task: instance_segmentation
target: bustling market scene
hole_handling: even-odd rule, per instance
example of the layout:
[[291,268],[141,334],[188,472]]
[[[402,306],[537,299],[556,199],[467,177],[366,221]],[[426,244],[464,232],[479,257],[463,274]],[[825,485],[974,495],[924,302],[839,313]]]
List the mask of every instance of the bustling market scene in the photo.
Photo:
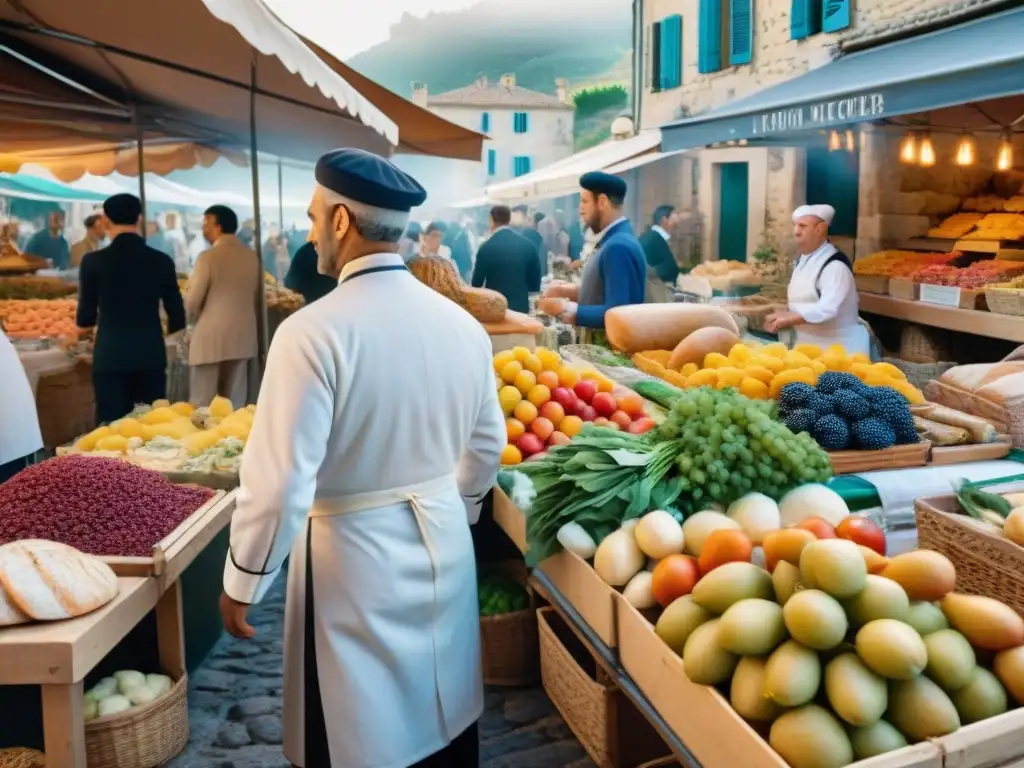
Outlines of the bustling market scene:
[[0,0],[0,633],[0,768],[844,768],[1011,768],[1024,766],[1024,68],[1024,8],[1002,0],[522,0],[395,0],[371,9],[309,0],[150,0],[143,11],[122,1]]

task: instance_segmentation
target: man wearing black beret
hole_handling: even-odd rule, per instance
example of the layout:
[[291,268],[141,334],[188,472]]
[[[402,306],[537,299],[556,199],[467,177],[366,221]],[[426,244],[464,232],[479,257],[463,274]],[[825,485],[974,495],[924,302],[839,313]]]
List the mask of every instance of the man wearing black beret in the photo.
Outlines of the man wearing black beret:
[[252,637],[246,609],[265,595],[285,559],[289,557],[284,670],[284,756],[305,768],[408,766],[415,768],[478,768],[479,760],[477,721],[483,711],[478,604],[471,525],[479,516],[482,499],[494,485],[507,434],[495,387],[490,339],[478,321],[456,303],[423,284],[408,271],[398,251],[412,208],[423,204],[427,194],[417,181],[384,159],[357,149],[338,149],[317,162],[309,239],[316,247],[319,270],[339,283],[330,293],[284,320],[272,340],[256,416],[241,467],[238,501],[232,521],[220,608],[226,629],[236,637]]
[[616,306],[644,303],[647,265],[643,250],[622,210],[627,190],[626,182],[618,177],[604,172],[591,172],[580,177],[580,216],[597,236],[596,250],[584,267],[579,286],[561,283],[551,286],[539,305],[540,309],[550,315],[560,316],[563,321],[586,329],[603,330],[605,311]]

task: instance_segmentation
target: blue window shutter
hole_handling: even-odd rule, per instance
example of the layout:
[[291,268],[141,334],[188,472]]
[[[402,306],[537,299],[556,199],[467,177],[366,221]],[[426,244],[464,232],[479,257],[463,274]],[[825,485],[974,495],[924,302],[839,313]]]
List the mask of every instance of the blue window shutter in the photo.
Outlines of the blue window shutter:
[[665,44],[669,52],[665,76],[667,88],[675,88],[681,86],[682,82],[682,16],[676,15],[666,19]]
[[851,24],[851,17],[850,0],[821,0],[822,4],[822,32],[834,32],[848,28]]
[[529,113],[524,112],[522,115],[522,121],[523,125],[522,132],[526,134],[529,130]]
[[490,130],[490,116],[489,112],[483,112],[481,118],[481,133],[488,133]]
[[524,175],[531,172],[531,157],[527,156],[523,158]]
[[658,58],[657,71],[657,90],[662,91],[668,89],[669,85],[671,66],[670,62],[671,58],[670,43],[670,25],[667,18],[657,24],[658,34],[658,45],[656,52]]
[[496,150],[490,149],[487,155],[487,171],[489,176],[494,176],[496,172]]
[[708,73],[722,70],[722,53],[721,49],[722,27],[721,0],[700,0],[699,9],[699,31],[698,70],[702,73]]
[[820,18],[820,12],[822,5],[822,0],[791,0],[790,39],[797,40],[806,38],[818,33],[821,27]]
[[753,0],[730,0],[730,44],[729,61],[730,65],[741,65],[750,63],[752,55],[753,17]]

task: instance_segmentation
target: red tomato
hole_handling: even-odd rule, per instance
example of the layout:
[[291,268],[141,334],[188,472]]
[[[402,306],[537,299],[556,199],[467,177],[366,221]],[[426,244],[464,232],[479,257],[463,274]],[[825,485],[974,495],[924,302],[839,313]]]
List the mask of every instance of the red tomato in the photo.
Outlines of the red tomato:
[[551,400],[561,405],[567,413],[571,412],[576,405],[578,399],[570,389],[563,387],[557,387],[551,390]]
[[598,391],[596,383],[591,380],[581,380],[574,386],[573,390],[576,396],[588,404],[591,403]]
[[566,435],[559,431],[553,431],[547,441],[548,446],[563,445],[569,444],[572,440]]
[[627,431],[632,434],[643,434],[656,426],[656,423],[654,419],[649,417],[644,417],[636,420],[627,426]]
[[592,406],[584,404],[582,409],[578,410],[576,413],[584,422],[593,422],[598,418],[598,414]]
[[544,443],[539,436],[531,432],[528,432],[519,437],[516,443],[522,454],[528,457],[543,452],[545,447]]
[[692,556],[677,554],[672,554],[659,561],[653,571],[651,584],[654,597],[661,606],[666,607],[679,597],[690,594],[700,577],[700,571],[697,561]]
[[546,441],[550,436],[554,430],[554,426],[549,418],[539,417],[534,420],[530,426],[530,430],[542,441]]
[[618,424],[620,428],[625,429],[629,427],[633,419],[629,414],[622,410],[617,410],[611,414],[610,420]]
[[617,404],[614,398],[609,393],[599,392],[593,398],[591,404],[599,416],[610,418],[617,409]]
[[627,392],[616,397],[618,409],[626,413],[631,417],[635,419],[645,415],[643,398],[639,395],[633,392]]
[[539,415],[551,421],[556,430],[566,414],[563,406],[556,402],[548,401],[541,406],[539,410]]
[[819,539],[826,539],[837,538],[835,529],[826,521],[819,517],[811,517],[804,520],[792,527],[809,531]]
[[841,521],[835,530],[836,536],[841,539],[846,539],[874,551],[883,556],[886,554],[886,541],[884,531],[871,519],[858,515],[851,515]]

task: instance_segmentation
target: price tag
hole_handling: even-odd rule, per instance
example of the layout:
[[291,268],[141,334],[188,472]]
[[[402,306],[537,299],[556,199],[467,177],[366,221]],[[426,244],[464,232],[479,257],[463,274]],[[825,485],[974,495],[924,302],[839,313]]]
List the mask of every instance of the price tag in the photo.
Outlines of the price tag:
[[944,306],[955,307],[959,307],[961,299],[961,289],[957,287],[924,284],[920,285],[920,301]]

